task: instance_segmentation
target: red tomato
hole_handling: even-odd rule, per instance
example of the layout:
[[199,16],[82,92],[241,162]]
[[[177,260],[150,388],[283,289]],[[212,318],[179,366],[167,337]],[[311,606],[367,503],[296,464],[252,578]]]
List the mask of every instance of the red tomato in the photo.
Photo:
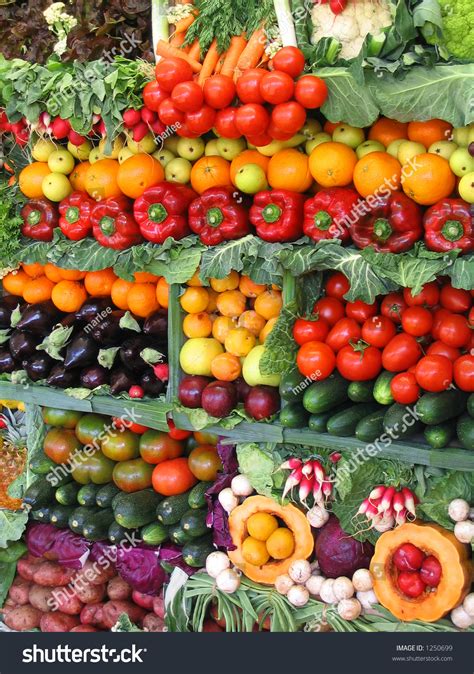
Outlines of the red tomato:
[[263,98],[266,102],[274,105],[286,102],[292,99],[294,90],[294,83],[290,75],[282,71],[274,70],[265,74],[260,83],[260,92]]
[[397,293],[393,292],[386,295],[382,301],[381,306],[381,313],[388,318],[397,324],[401,324],[401,314],[406,309],[407,305],[403,298],[402,293]]
[[321,78],[311,75],[305,75],[298,80],[295,87],[295,98],[305,109],[313,109],[321,107],[324,103],[328,95],[328,91],[326,83]]
[[172,420],[168,418],[167,422],[169,430],[168,433],[170,437],[176,440],[183,440],[188,438],[192,435],[191,431],[184,430],[182,429],[178,429]]
[[429,333],[433,324],[433,317],[431,311],[419,306],[410,306],[402,313],[402,327],[405,332],[416,337],[420,337]]
[[415,374],[411,372],[402,372],[395,375],[395,377],[391,380],[390,387],[392,395],[395,401],[400,404],[411,404],[416,402],[420,394],[420,388],[417,382]]
[[275,70],[287,73],[290,77],[295,78],[299,76],[303,72],[305,65],[305,58],[301,50],[293,46],[286,46],[278,51],[273,58],[273,66]]
[[454,363],[454,379],[456,384],[461,390],[469,392],[474,392],[474,357],[468,353],[458,358]]
[[369,318],[362,324],[362,339],[369,344],[378,348],[384,348],[388,343],[396,334],[396,327],[392,320],[383,315],[376,315]]
[[423,353],[419,344],[413,336],[403,333],[395,335],[382,351],[382,362],[384,369],[393,372],[402,372],[417,364],[417,363]]
[[325,285],[325,291],[327,296],[334,297],[338,299],[343,300],[344,296],[350,289],[350,285],[349,281],[345,275],[341,272],[333,272],[328,278]]
[[343,347],[350,343],[351,341],[356,342],[361,338],[361,329],[358,323],[354,319],[345,317],[339,320],[331,329],[325,341],[328,346],[336,353]]
[[316,319],[316,320],[301,318],[297,318],[293,327],[293,336],[296,342],[300,346],[310,341],[319,341],[324,342],[329,332],[329,324],[322,318]]
[[453,364],[446,356],[423,356],[418,362],[416,366],[415,374],[418,384],[427,391],[432,392],[438,392],[446,390],[451,386],[453,377]]
[[207,444],[194,448],[188,458],[190,470],[198,480],[211,482],[216,480],[218,472],[222,467],[221,460],[217,452],[216,446]]
[[179,82],[172,90],[171,98],[176,108],[184,112],[195,112],[202,107],[204,100],[202,89],[200,85],[193,81]]
[[275,126],[283,132],[286,133],[296,134],[304,125],[306,118],[306,112],[303,106],[299,103],[295,101],[290,101],[288,102],[279,104],[274,107],[272,113],[271,118]]
[[440,302],[443,307],[454,313],[463,313],[468,311],[471,307],[472,303],[472,299],[469,291],[462,289],[454,288],[449,282],[442,287],[440,295]]
[[448,345],[457,348],[462,347],[469,342],[471,335],[471,331],[466,317],[459,314],[451,314],[451,315],[444,317],[441,321],[438,332],[439,334],[439,339]]
[[240,131],[236,128],[235,120],[237,108],[233,107],[227,107],[217,112],[214,125],[218,135],[225,138],[239,138],[241,135]]
[[429,345],[427,352],[426,350],[427,355],[437,355],[444,356],[448,358],[453,362],[462,354],[459,349],[449,346],[438,340]]
[[230,105],[235,97],[236,93],[236,87],[231,77],[219,74],[215,74],[205,80],[203,90],[204,99],[207,105],[216,110],[224,108]]
[[166,125],[183,124],[185,118],[184,113],[176,108],[171,98],[166,98],[159,104],[158,114],[161,122]]
[[433,338],[437,340],[440,339],[439,332],[440,327],[444,318],[451,315],[449,311],[443,308],[439,308],[434,311],[433,316],[433,324],[431,332]]
[[171,57],[159,61],[155,69],[156,79],[160,87],[167,92],[171,92],[178,83],[192,80],[193,76],[193,72],[191,67],[184,59]]
[[403,571],[398,576],[397,580],[399,588],[403,594],[410,598],[416,598],[422,595],[426,587],[421,578],[419,572]]
[[239,98],[242,103],[263,103],[264,101],[260,91],[260,83],[267,72],[261,68],[254,68],[244,71],[243,73],[238,79],[236,85],[236,91]]
[[267,129],[267,133],[273,138],[271,139],[284,141],[288,140],[293,137],[294,134],[285,132],[275,126],[274,122],[271,120],[269,125]]
[[143,100],[146,107],[147,108],[153,111],[158,112],[160,103],[166,98],[170,95],[163,89],[159,85],[157,81],[153,81],[146,84],[143,90]]
[[254,104],[250,103],[237,108],[235,119],[235,124],[241,135],[246,135],[257,136],[264,133],[268,127],[270,120],[268,113],[262,104]]
[[439,285],[435,282],[430,282],[424,285],[420,293],[414,296],[412,293],[411,289],[405,288],[403,291],[403,296],[407,305],[412,306],[435,306],[439,300]]
[[187,491],[197,483],[198,481],[191,471],[189,467],[187,458],[182,457],[165,461],[159,464],[154,468],[152,476],[152,482],[153,488],[156,492],[165,496],[171,496],[181,494]]
[[112,417],[113,422],[115,426],[115,428],[120,429],[127,429],[133,432],[133,433],[142,434],[149,430],[149,428],[140,424],[131,421],[125,418],[119,417]]
[[357,301],[347,303],[345,309],[346,315],[351,318],[353,318],[361,324],[371,317],[376,315],[378,311],[378,303],[376,302],[369,304],[364,302],[360,300],[355,300]]
[[315,381],[319,381],[325,379],[330,376],[334,369],[336,364],[336,358],[334,353],[326,343],[319,341],[311,341],[302,345],[299,350],[297,356],[297,365],[300,372],[305,376],[310,378]]
[[268,132],[267,128],[267,132],[258,136],[247,136],[247,140],[250,145],[253,145],[258,148],[269,144],[272,140],[272,138]]
[[215,121],[216,113],[214,109],[208,105],[205,104],[198,110],[194,112],[190,112],[185,115],[185,123],[190,130],[194,133],[200,135],[204,134],[210,131],[214,125]]
[[336,324],[337,321],[344,317],[345,313],[343,303],[339,300],[333,297],[323,297],[316,302],[314,306],[313,311],[326,321],[331,327]]
[[186,138],[197,138],[200,134],[191,131],[186,122],[186,114],[185,119],[182,123],[176,124],[176,134],[181,137]]
[[158,464],[164,461],[177,458],[183,455],[184,451],[184,443],[173,438],[167,433],[151,429],[140,437],[139,449],[141,457],[147,464]]
[[382,364],[381,353],[376,347],[370,346],[355,347],[351,345],[346,345],[338,352],[336,363],[338,371],[342,376],[350,381],[367,381],[376,377],[380,372],[382,368]]

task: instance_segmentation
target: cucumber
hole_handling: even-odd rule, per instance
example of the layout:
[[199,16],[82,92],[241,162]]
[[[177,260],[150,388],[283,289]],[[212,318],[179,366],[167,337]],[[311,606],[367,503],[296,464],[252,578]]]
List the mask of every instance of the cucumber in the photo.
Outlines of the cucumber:
[[292,402],[301,401],[305,391],[308,387],[307,379],[300,373],[298,369],[294,369],[281,377],[279,388],[280,397],[285,401]]
[[309,414],[300,402],[289,402],[282,409],[279,416],[279,423],[285,428],[302,428],[307,427],[308,424]]
[[308,426],[310,430],[314,432],[323,433],[327,432],[327,422],[334,412],[324,412],[326,413],[311,414],[308,421]]
[[98,541],[107,539],[109,527],[114,520],[114,515],[112,509],[102,509],[90,518],[86,516],[83,527],[82,534],[85,538],[91,541]]
[[466,407],[467,394],[457,389],[452,389],[437,393],[426,393],[422,395],[416,404],[416,413],[421,421],[427,425],[437,425],[462,414]]
[[188,498],[188,504],[190,508],[197,509],[203,508],[207,506],[207,502],[205,496],[205,492],[212,486],[213,482],[200,482],[194,486],[189,493]]
[[203,536],[203,537],[195,539],[185,543],[182,550],[184,562],[192,567],[199,568],[203,568],[205,565],[206,559],[215,549],[212,543],[212,536]]
[[207,510],[195,510],[191,509],[184,514],[180,521],[180,525],[183,531],[191,538],[198,538],[209,532],[207,525],[206,524],[207,514]]
[[141,529],[140,533],[140,537],[146,544],[155,546],[158,545],[169,539],[168,528],[158,522],[152,522]]
[[77,496],[77,501],[80,505],[85,506],[96,506],[96,498],[97,492],[101,489],[101,485],[98,485],[91,483],[81,486]]
[[55,493],[57,487],[53,487],[46,479],[40,477],[27,488],[23,497],[23,502],[35,509],[51,504],[55,502]]
[[303,398],[303,405],[308,412],[315,414],[325,412],[330,410],[345,402],[349,398],[347,393],[349,382],[338,374],[335,374],[325,380],[313,383],[305,392]]
[[474,417],[474,393],[471,393],[467,401],[467,410],[468,414],[472,417]]
[[327,423],[327,431],[329,434],[341,437],[349,437],[354,435],[356,427],[360,420],[379,409],[378,405],[375,403],[361,403],[352,406],[348,409],[336,413],[335,415],[331,416]]
[[458,438],[462,445],[467,449],[474,450],[474,420],[469,414],[465,414],[458,418],[456,429]]
[[116,522],[126,528],[135,529],[150,523],[156,519],[156,509],[163,497],[158,494],[151,489],[146,489],[131,493],[125,493],[121,492],[114,497],[112,504]]
[[129,540],[134,532],[139,533],[135,530],[130,530],[125,528],[113,521],[109,527],[107,536],[110,542],[117,544],[122,541]]
[[108,484],[104,485],[97,491],[96,496],[96,503],[99,507],[104,508],[110,508],[113,500],[116,495],[120,493],[120,489],[113,483]]
[[156,517],[161,523],[167,526],[175,524],[179,522],[184,514],[188,511],[189,507],[188,501],[189,497],[189,491],[188,493],[167,497],[156,507]]
[[423,424],[413,416],[414,411],[412,407],[394,403],[386,411],[383,422],[384,430],[393,440],[403,439],[414,435],[423,429]]
[[358,422],[355,429],[355,437],[360,441],[369,443],[374,441],[381,436],[384,431],[384,427],[383,422],[385,414],[387,410],[383,407],[382,407],[367,415]]
[[374,399],[373,391],[374,389],[375,380],[371,380],[367,381],[356,381],[350,382],[348,389],[348,396],[350,400],[357,403],[372,402]]
[[440,449],[448,446],[448,445],[455,435],[455,430],[452,424],[448,423],[443,423],[436,425],[426,426],[424,430],[424,436],[428,444],[435,449]]
[[31,511],[31,515],[32,519],[39,522],[48,523],[50,522],[50,514],[51,506],[48,505]]
[[191,538],[181,527],[179,521],[177,524],[171,525],[168,529],[168,534],[171,542],[181,547],[191,540]]
[[68,528],[69,524],[69,519],[72,514],[75,510],[75,506],[71,505],[68,506],[64,505],[54,505],[50,510],[50,523],[59,528]]
[[73,505],[77,503],[77,497],[79,490],[80,492],[81,485],[75,482],[71,482],[60,487],[56,490],[55,495],[56,501],[62,505],[66,506]]
[[73,532],[78,534],[82,534],[83,527],[86,520],[91,521],[89,520],[101,511],[98,507],[81,506],[74,509],[68,521],[69,527]]
[[376,401],[377,402],[382,405],[389,405],[393,404],[394,400],[392,393],[391,394],[390,384],[396,373],[387,371],[383,371],[378,377],[375,382],[373,392],[373,396]]

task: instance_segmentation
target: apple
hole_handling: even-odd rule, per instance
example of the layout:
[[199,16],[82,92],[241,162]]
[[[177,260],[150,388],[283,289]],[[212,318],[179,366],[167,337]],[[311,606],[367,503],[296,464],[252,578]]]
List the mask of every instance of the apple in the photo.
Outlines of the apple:
[[303,134],[299,133],[298,133],[293,136],[287,140],[284,141],[280,141],[282,144],[284,148],[293,148],[298,146],[306,142],[308,142],[306,138]]
[[159,161],[162,167],[165,168],[170,161],[176,157],[170,150],[164,149],[155,151],[152,156]]
[[59,148],[54,142],[44,139],[39,139],[35,144],[32,150],[32,156],[34,160],[41,162],[47,162],[51,154]]
[[205,146],[205,153],[204,151],[205,156],[219,156],[219,153],[217,143],[218,139],[213,139],[209,141],[208,141]]
[[200,158],[204,153],[205,148],[205,144],[201,137],[195,138],[191,138],[181,137],[177,144],[177,152],[180,157],[186,159],[190,161],[194,161]]
[[260,361],[265,352],[265,345],[259,345],[254,347],[244,359],[242,370],[242,375],[245,381],[249,386],[266,385],[278,387],[280,383],[280,374],[270,374],[266,375],[261,373],[260,368]]
[[91,150],[88,160],[92,164],[98,161],[103,158],[101,153],[97,146]]
[[386,152],[395,158],[398,159],[398,151],[402,143],[406,142],[406,139],[396,139],[389,144],[386,149]]
[[176,135],[172,135],[164,139],[163,143],[163,147],[168,150],[172,152],[173,152],[174,155],[177,155],[177,146],[180,139],[181,138]]
[[259,146],[256,148],[258,152],[265,156],[270,157],[274,155],[278,152],[285,148],[282,141],[274,140],[267,145],[263,146]]
[[369,140],[360,144],[356,149],[356,154],[359,160],[368,154],[374,152],[386,152],[384,145],[378,141]]
[[61,173],[65,175],[69,174],[73,171],[75,164],[75,160],[72,154],[67,150],[63,148],[56,150],[49,155],[48,162],[48,167],[52,173]]
[[269,418],[277,412],[280,408],[280,396],[277,388],[265,385],[257,385],[251,389],[245,399],[244,406],[246,413],[257,421]]
[[236,406],[238,401],[236,386],[232,382],[226,381],[214,381],[206,386],[202,393],[202,408],[211,416],[221,418],[228,416]]
[[106,149],[107,140],[108,139],[104,138],[100,141],[98,146],[103,158],[114,159],[118,159],[120,152],[124,146],[124,141],[119,135],[114,141],[112,145],[112,151],[107,154]]
[[400,144],[397,157],[399,162],[403,165],[409,161],[414,157],[420,154],[426,153],[426,149],[424,145],[420,143],[412,141],[404,141]]
[[465,126],[466,127],[461,127],[453,128],[452,133],[452,140],[459,146],[463,147],[467,147],[469,140],[469,135],[470,131],[469,127]]
[[134,156],[134,153],[127,147],[123,147],[120,151],[118,156],[118,160],[119,164],[123,163],[128,159]]
[[471,156],[467,147],[460,147],[452,153],[449,159],[449,162],[451,169],[456,176],[462,177],[467,174],[474,172],[474,157]]
[[339,124],[334,130],[332,136],[332,141],[343,143],[354,149],[359,145],[365,141],[365,135],[363,129],[345,124]]
[[209,377],[198,375],[187,375],[180,382],[178,390],[178,398],[181,404],[189,408],[200,408],[201,404],[202,394],[204,390],[212,381]]
[[92,143],[87,140],[79,146],[77,146],[70,142],[68,142],[67,149],[74,157],[80,161],[84,161],[88,160],[90,153],[93,148]]
[[305,151],[307,155],[310,155],[314,149],[314,148],[323,143],[332,141],[330,134],[323,132],[317,134],[314,138],[307,141],[305,145]]
[[322,130],[321,124],[316,120],[312,119],[308,119],[302,128],[301,127],[300,133],[305,136],[306,140],[310,140],[314,139],[316,135],[320,133]]
[[464,175],[459,182],[458,189],[460,195],[467,203],[474,204],[474,171]]
[[247,147],[246,141],[242,138],[233,139],[223,138],[219,138],[216,145],[217,149],[219,155],[229,161],[231,161],[237,157],[240,153],[244,151]]
[[139,142],[134,141],[130,136],[127,141],[127,147],[131,150],[133,154],[138,154],[143,153],[148,154],[152,154],[158,147],[155,141],[153,134],[149,133]]
[[43,179],[42,186],[42,192],[46,198],[54,202],[60,202],[72,193],[73,189],[69,180],[64,173],[56,172],[52,172]]
[[167,181],[187,184],[190,180],[192,165],[190,161],[181,157],[177,157],[169,161],[165,168],[165,178]]
[[238,171],[235,177],[235,186],[241,191],[247,194],[255,194],[260,191],[268,189],[268,185],[265,172],[262,167],[252,162],[241,167]]
[[428,152],[435,154],[449,160],[454,151],[458,148],[457,144],[453,142],[444,140],[446,141],[438,141],[434,143],[428,148]]

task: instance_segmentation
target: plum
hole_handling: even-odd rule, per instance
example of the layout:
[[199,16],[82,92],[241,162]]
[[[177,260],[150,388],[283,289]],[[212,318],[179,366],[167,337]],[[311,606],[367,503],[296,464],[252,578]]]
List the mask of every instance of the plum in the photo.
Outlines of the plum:
[[190,375],[183,378],[179,385],[178,397],[181,404],[189,408],[197,408],[201,407],[202,393],[211,381],[210,378],[198,375]]
[[214,417],[221,418],[228,416],[236,406],[238,401],[236,389],[232,382],[220,381],[213,381],[203,390],[201,402],[203,409],[210,415]]
[[357,569],[369,567],[374,550],[373,545],[367,541],[363,543],[354,539],[341,528],[339,521],[335,516],[330,516],[328,521],[318,532],[316,540],[315,552],[322,574],[328,578],[336,578],[342,576],[346,576],[350,578]]

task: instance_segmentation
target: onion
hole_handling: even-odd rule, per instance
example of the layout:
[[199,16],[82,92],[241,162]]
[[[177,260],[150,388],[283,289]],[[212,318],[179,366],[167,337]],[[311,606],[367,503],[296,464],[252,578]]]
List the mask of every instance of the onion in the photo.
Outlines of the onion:
[[303,584],[310,578],[311,574],[311,568],[310,563],[306,560],[296,560],[292,562],[289,568],[288,574],[293,581],[298,584]]
[[320,594],[321,587],[326,578],[320,575],[313,575],[306,581],[305,586],[308,590],[312,596],[319,596]]
[[287,594],[287,598],[290,603],[296,607],[301,607],[305,606],[308,602],[310,597],[309,592],[305,586],[301,585],[293,585],[289,590]]
[[232,512],[239,504],[239,501],[237,497],[233,492],[231,488],[225,488],[219,493],[218,498],[220,503],[224,509],[228,514]]
[[227,570],[230,566],[230,560],[228,556],[224,553],[219,551],[215,551],[209,555],[206,560],[206,570],[209,576],[216,579],[222,571]]
[[466,629],[470,627],[474,623],[474,619],[464,610],[463,606],[459,606],[453,610],[450,615],[451,620],[455,626],[461,629]]
[[355,598],[348,599],[344,599],[340,601],[337,607],[338,612],[341,618],[345,620],[349,621],[357,619],[360,615],[362,611],[362,607],[360,602]]
[[362,568],[355,571],[352,578],[352,582],[354,587],[357,592],[365,592],[371,590],[373,587],[373,582],[371,574],[369,570],[364,568]]
[[470,544],[474,536],[474,523],[469,520],[463,521],[458,521],[454,528],[454,533],[457,539],[461,542],[466,544]]
[[216,585],[219,590],[228,594],[231,594],[235,592],[239,589],[241,580],[240,579],[240,575],[233,569],[228,568],[220,572],[216,579]]
[[330,604],[333,604],[337,602],[337,599],[334,592],[334,579],[325,579],[322,584],[320,590],[319,594],[323,602]]
[[455,522],[461,522],[465,520],[469,517],[470,509],[469,503],[463,499],[455,499],[449,503],[448,511],[449,517]]
[[337,600],[340,601],[346,599],[350,599],[354,594],[354,587],[352,582],[348,577],[342,576],[335,579],[333,586],[333,590]]
[[235,496],[250,496],[254,491],[252,486],[247,476],[242,474],[235,476],[232,480],[231,485],[231,489]]
[[275,588],[279,594],[286,595],[290,589],[295,584],[288,574],[284,574],[277,577],[275,581]]

